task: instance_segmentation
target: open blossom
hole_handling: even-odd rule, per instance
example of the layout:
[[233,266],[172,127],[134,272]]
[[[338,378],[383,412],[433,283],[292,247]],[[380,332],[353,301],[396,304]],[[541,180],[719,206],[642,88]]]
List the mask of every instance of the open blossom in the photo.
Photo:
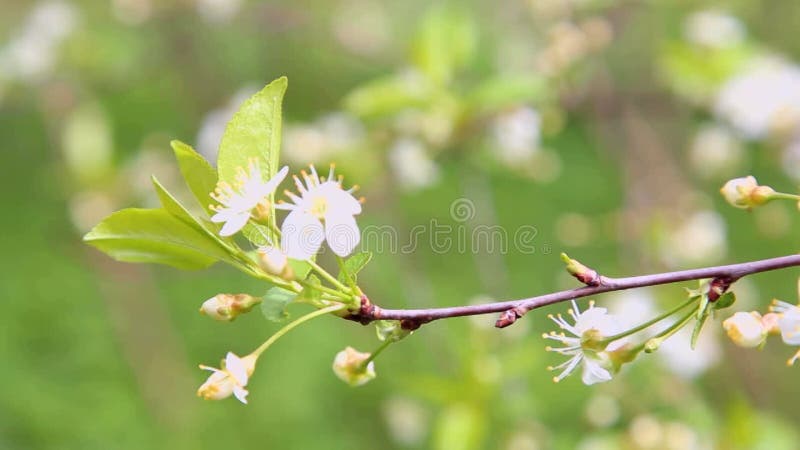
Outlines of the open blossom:
[[749,348],[761,346],[765,341],[768,333],[767,327],[765,327],[760,314],[756,312],[738,312],[723,322],[723,327],[732,341],[739,346]]
[[278,173],[265,183],[257,160],[250,160],[247,171],[240,167],[234,186],[224,181],[219,182],[215,191],[210,196],[220,204],[214,207],[216,214],[210,218],[215,223],[225,223],[220,231],[220,236],[230,236],[242,229],[249,220],[254,209],[264,206],[268,196],[272,193],[287,175],[288,167],[284,166]]
[[232,352],[228,352],[225,359],[222,363],[221,369],[200,365],[201,369],[208,370],[213,372],[206,381],[197,391],[197,395],[207,400],[220,400],[228,397],[233,394],[237,399],[243,403],[247,403],[246,397],[249,392],[245,389],[249,378],[255,370],[257,355],[251,354],[242,358],[239,357]]
[[307,260],[315,254],[325,240],[334,253],[342,257],[349,255],[360,241],[360,232],[354,216],[361,213],[361,203],[351,194],[357,187],[346,190],[342,188],[341,179],[334,179],[334,168],[332,164],[327,178],[320,178],[312,164],[309,173],[302,172],[303,182],[296,175],[294,178],[299,195],[285,191],[293,203],[278,203],[275,208],[290,211],[283,223],[281,229],[282,238],[281,245],[283,251],[292,259]]
[[559,333],[553,332],[543,335],[543,337],[561,342],[566,346],[559,348],[546,347],[546,350],[556,352],[570,357],[570,359],[556,367],[550,367],[549,370],[564,370],[553,380],[557,382],[569,375],[581,364],[583,369],[582,380],[587,385],[608,381],[612,378],[613,365],[609,353],[619,349],[625,345],[624,340],[617,340],[601,348],[601,340],[605,337],[614,335],[622,331],[615,318],[607,312],[606,308],[594,307],[593,301],[585,312],[581,312],[573,299],[569,314],[574,318],[575,324],[569,324],[560,314],[555,317],[549,316],[560,328],[573,336],[569,336],[563,332]]
[[[781,301],[775,300],[771,306],[771,310],[780,316],[777,323],[783,340],[787,345],[800,346],[800,306],[787,303]],[[787,361],[790,366],[798,359],[800,359],[800,350]]]

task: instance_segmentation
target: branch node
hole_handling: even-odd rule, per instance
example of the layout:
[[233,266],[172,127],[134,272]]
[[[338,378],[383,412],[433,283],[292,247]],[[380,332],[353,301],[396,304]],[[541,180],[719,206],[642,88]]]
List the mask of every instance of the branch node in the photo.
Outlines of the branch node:
[[524,311],[519,308],[515,307],[515,308],[510,309],[503,312],[495,323],[495,327],[500,328],[504,328],[509,326],[516,322],[516,320],[520,318],[524,315]]
[[709,284],[708,297],[709,302],[714,302],[720,298],[730,287],[738,278],[731,276],[715,277]]

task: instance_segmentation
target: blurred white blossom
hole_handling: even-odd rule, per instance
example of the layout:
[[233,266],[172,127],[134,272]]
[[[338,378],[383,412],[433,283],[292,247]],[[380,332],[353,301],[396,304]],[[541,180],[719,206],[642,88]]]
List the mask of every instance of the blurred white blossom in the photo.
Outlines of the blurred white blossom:
[[204,117],[196,139],[196,147],[198,152],[203,155],[206,159],[214,164],[217,159],[218,149],[227,124],[244,101],[253,95],[257,90],[251,86],[245,86],[237,91],[223,107],[209,111]]
[[290,161],[303,164],[323,161],[336,155],[352,150],[360,144],[364,137],[363,125],[354,117],[344,113],[338,112],[323,115],[311,124],[292,124],[286,125],[283,134],[283,155]]
[[661,253],[663,261],[673,267],[679,267],[709,263],[716,261],[723,257],[727,251],[727,235],[725,223],[718,213],[711,211],[700,211],[695,213],[682,222],[677,229],[672,232],[663,243]]
[[730,175],[740,164],[744,153],[740,141],[725,127],[713,124],[704,126],[698,130],[691,143],[689,153],[689,161],[694,171],[702,177],[707,178]]
[[33,8],[18,30],[11,35],[6,46],[0,50],[0,80],[9,79],[27,82],[39,80],[51,72],[56,62],[58,49],[62,43],[74,30],[78,22],[78,12],[72,4],[64,1],[43,1],[35,4]]
[[[666,369],[684,379],[693,379],[718,363],[721,358],[721,352],[717,334],[714,327],[705,327],[699,337],[695,350],[691,349],[692,326],[686,326],[661,344],[656,354]],[[665,322],[664,327],[669,325]]]
[[331,19],[331,26],[332,32],[337,41],[349,51],[358,55],[375,56],[385,50],[390,41],[390,24],[385,5],[379,2],[374,2],[366,0],[343,0],[337,5]]
[[744,136],[750,139],[761,139],[772,133],[788,133],[795,129],[800,122],[800,68],[796,65],[777,59],[763,59],[754,62],[747,70],[727,81],[722,87],[716,99],[715,110],[716,114],[729,122]]
[[388,161],[397,181],[402,188],[409,190],[415,190],[428,187],[436,183],[439,179],[440,175],[439,168],[433,160],[431,159],[422,143],[416,140],[408,138],[404,138],[395,142],[389,150]]
[[242,4],[242,0],[196,0],[197,13],[207,22],[213,24],[222,24],[231,21],[240,11]]
[[686,20],[684,24],[684,35],[687,40],[698,45],[711,48],[720,48],[731,47],[739,44],[746,38],[746,29],[739,19],[725,12],[716,10],[705,10],[691,14]]
[[416,401],[409,398],[396,396],[390,398],[384,402],[382,409],[384,420],[390,435],[396,443],[406,446],[415,446],[421,443],[428,431],[429,415],[428,411],[420,404]]
[[781,166],[784,172],[790,177],[797,182],[800,182],[800,134],[784,149],[782,156],[782,162]]
[[120,21],[128,25],[139,25],[149,20],[153,12],[153,5],[151,0],[111,0],[113,15]]
[[496,144],[496,153],[500,161],[510,165],[514,165],[528,161],[539,149],[541,133],[541,118],[537,111],[529,107],[521,107],[501,115],[495,119],[492,129],[493,136]]

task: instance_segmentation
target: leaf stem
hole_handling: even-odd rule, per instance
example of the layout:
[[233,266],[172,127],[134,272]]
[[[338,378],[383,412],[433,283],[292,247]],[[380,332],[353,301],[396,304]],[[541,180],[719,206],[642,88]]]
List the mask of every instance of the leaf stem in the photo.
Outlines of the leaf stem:
[[615,335],[609,336],[602,339],[602,342],[609,343],[636,333],[645,329],[655,324],[676,313],[682,309],[696,301],[697,301],[697,297],[690,297],[686,302],[682,303],[670,310],[656,317],[633,328]]
[[371,362],[386,348],[394,342],[390,339],[386,339],[381,345],[374,350],[367,359],[362,362],[362,367],[365,367]]

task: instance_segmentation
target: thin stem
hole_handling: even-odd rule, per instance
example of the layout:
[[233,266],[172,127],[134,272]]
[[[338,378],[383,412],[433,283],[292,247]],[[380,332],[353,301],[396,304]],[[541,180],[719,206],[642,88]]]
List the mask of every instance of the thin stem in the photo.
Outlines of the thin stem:
[[271,336],[252,353],[258,357],[275,342],[291,330],[301,324],[317,317],[343,309],[346,306],[342,304],[338,304],[317,310],[303,316],[302,316],[288,324]]
[[350,289],[340,282],[328,272],[314,261],[310,259],[307,261],[311,268],[319,274],[323,278],[338,289],[346,292]]
[[800,195],[791,194],[785,193],[778,192],[774,193],[769,196],[770,200],[775,199],[782,200],[786,200],[799,201],[800,199]]
[[385,349],[394,342],[390,339],[386,339],[377,349],[373,351],[367,359],[362,363],[362,367],[365,367],[371,362]]
[[656,342],[660,346],[661,343],[673,335],[685,326],[690,321],[695,317],[696,310],[692,310],[674,324],[669,327],[646,342],[644,346],[647,346],[647,342]]
[[345,293],[320,285],[316,285],[309,282],[305,280],[295,280],[299,285],[313,289],[315,289],[319,291],[344,300],[351,300],[351,296]]
[[609,336],[602,339],[603,342],[609,343],[627,336],[634,334],[655,324],[676,313],[687,306],[697,301],[697,297],[691,297],[685,302],[677,306],[671,310],[660,315],[642,324],[631,329],[612,336]]

